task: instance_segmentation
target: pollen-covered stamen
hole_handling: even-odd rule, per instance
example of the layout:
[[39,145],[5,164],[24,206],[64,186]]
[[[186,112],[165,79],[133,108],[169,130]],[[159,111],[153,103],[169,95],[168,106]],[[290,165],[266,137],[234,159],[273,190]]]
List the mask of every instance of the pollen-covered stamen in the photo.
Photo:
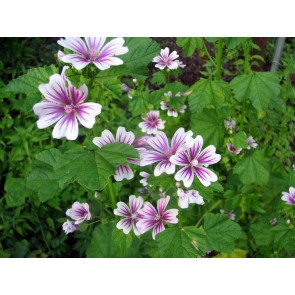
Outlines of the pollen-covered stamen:
[[75,111],[75,108],[76,106],[72,104],[70,105],[66,105],[64,108],[65,112],[68,114],[69,114],[74,111]]
[[88,53],[88,57],[90,60],[91,61],[95,61],[97,58],[99,54],[99,52],[93,49],[89,49]]

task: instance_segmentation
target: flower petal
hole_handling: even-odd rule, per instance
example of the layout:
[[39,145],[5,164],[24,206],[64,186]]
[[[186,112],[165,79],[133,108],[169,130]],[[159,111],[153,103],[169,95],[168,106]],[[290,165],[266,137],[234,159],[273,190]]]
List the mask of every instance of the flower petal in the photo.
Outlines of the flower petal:
[[155,176],[158,176],[165,172],[165,173],[169,174],[173,174],[175,171],[175,164],[171,163],[169,160],[166,160],[159,162],[155,168],[154,173]]
[[72,85],[69,86],[69,90],[70,98],[72,101],[73,105],[77,105],[83,103],[87,97],[88,93],[88,89],[86,85],[84,84],[78,89],[77,89]]
[[170,200],[170,196],[168,196],[164,198],[160,198],[157,202],[157,207],[159,215],[162,216]]
[[188,149],[193,143],[192,135],[193,135],[192,131],[185,132],[184,129],[185,128],[179,128],[175,133],[172,139],[171,143],[172,155],[177,154],[175,153],[180,152]]
[[125,234],[129,234],[129,233],[131,230],[133,226],[133,219],[131,218],[125,218],[121,220],[117,223],[116,227],[119,229],[122,229],[124,233]]
[[175,175],[175,180],[178,181],[183,181],[184,186],[188,188],[189,187],[192,185],[194,178],[194,172],[192,170],[191,166],[186,166],[178,171]]
[[153,205],[149,202],[145,202],[144,205],[143,209],[140,210],[140,214],[142,215],[144,219],[148,219],[152,218],[153,219],[158,214],[156,210]]
[[158,152],[150,150],[146,150],[148,151],[141,152],[140,155],[140,166],[144,166],[153,164],[154,163],[159,161],[166,160],[166,157]]
[[199,154],[201,151],[203,144],[203,137],[199,135],[194,139],[194,142],[192,146],[189,150],[190,159],[192,160],[196,158]]
[[153,137],[148,140],[148,144],[153,148],[158,151],[165,154],[168,154],[170,151],[168,139],[165,133],[161,131],[158,131],[155,137]]
[[116,175],[115,173],[114,177],[116,181],[121,181],[126,178],[127,179],[129,180],[133,178],[134,176],[134,174],[132,170],[129,166],[125,165],[119,165],[116,169]]
[[179,207],[184,209],[188,208],[189,204],[189,201],[188,194],[184,192],[184,190],[180,188],[178,188],[177,193],[177,194],[179,198],[179,199],[178,203]]
[[87,49],[85,44],[81,38],[77,37],[71,38],[73,37],[69,37],[67,38],[58,40],[57,43],[62,46],[75,52],[87,57],[88,54]]
[[136,224],[136,226],[140,233],[142,234],[146,232],[152,228],[156,225],[158,221],[153,219],[140,219]]
[[203,167],[194,167],[195,173],[198,178],[202,184],[206,187],[210,185],[212,181],[213,182],[216,182],[218,179],[217,175],[215,173],[208,169]]
[[84,57],[77,54],[67,54],[62,57],[61,60],[66,63],[71,63],[75,69],[80,70],[87,66],[90,62],[90,59]]
[[115,66],[123,64],[123,60],[121,59],[120,58],[107,56],[107,57],[102,58],[98,61],[99,60],[93,61],[93,62],[97,68],[101,70],[105,70],[111,67],[111,66]]
[[95,117],[101,113],[102,106],[100,104],[96,103],[84,103],[77,107],[76,109],[77,113],[77,117],[80,123],[85,127],[89,129],[92,128],[95,122]]
[[119,127],[116,134],[116,142],[118,142],[125,143],[131,145],[133,142],[135,138],[135,136],[133,132],[127,132],[125,128],[123,127]]
[[54,139],[55,138],[60,139],[60,138],[65,137],[69,140],[75,140],[78,136],[78,123],[76,118],[73,112],[64,116],[62,119],[58,121],[54,128],[52,134]]
[[156,235],[165,230],[165,228],[163,224],[163,222],[159,221],[155,226],[153,229],[152,236],[153,239],[155,240]]
[[129,51],[128,48],[129,47],[123,47],[124,42],[125,42],[123,38],[115,38],[105,45],[100,52],[99,56],[98,57],[99,60],[104,57],[107,56],[121,55],[126,53]]
[[162,220],[168,223],[177,224],[178,222],[178,218],[176,217],[178,214],[178,209],[169,209],[171,210],[167,210],[164,214],[163,213]]
[[85,41],[87,45],[90,52],[94,53],[95,51],[97,54],[105,42],[106,38],[104,37],[85,37]]
[[185,166],[190,164],[190,158],[189,160],[187,152],[183,152],[185,151],[181,152],[180,152],[175,155],[171,156],[169,160],[173,163],[180,166]]
[[95,137],[92,142],[96,145],[101,148],[103,146],[109,144],[116,142],[115,141],[113,134],[108,130],[104,130],[101,135],[101,137]]
[[131,213],[133,214],[139,211],[143,205],[144,201],[142,197],[139,196],[137,199],[134,195],[130,195],[132,196],[129,196],[129,205]]
[[130,217],[131,215],[129,207],[123,202],[119,202],[117,203],[117,207],[118,208],[114,209],[114,214],[118,216],[126,217]]

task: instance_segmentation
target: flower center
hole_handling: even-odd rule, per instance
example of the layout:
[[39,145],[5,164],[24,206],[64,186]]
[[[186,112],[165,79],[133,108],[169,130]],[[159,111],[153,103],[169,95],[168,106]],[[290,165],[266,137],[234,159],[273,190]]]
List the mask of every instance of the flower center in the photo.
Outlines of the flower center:
[[197,166],[198,164],[198,160],[195,158],[191,163],[192,166]]
[[64,108],[65,112],[68,114],[69,114],[75,110],[75,106],[72,104],[70,105],[66,105]]
[[92,49],[91,48],[88,52],[89,58],[92,62],[93,61],[96,59],[97,55],[98,55],[96,51]]

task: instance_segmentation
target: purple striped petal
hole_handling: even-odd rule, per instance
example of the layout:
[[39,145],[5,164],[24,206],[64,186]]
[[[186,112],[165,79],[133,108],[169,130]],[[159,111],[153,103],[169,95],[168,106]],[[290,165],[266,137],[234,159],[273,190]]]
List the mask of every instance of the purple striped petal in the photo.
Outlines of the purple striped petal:
[[158,151],[167,155],[170,151],[168,139],[165,133],[161,131],[158,131],[155,137],[153,137],[148,140],[148,144],[153,148]]
[[140,214],[144,217],[142,218],[148,219],[152,217],[153,218],[157,216],[158,215],[156,210],[152,204],[148,202],[146,202],[145,201],[144,206],[142,210],[140,210]]
[[135,138],[135,136],[133,132],[127,132],[125,128],[123,127],[119,127],[116,134],[116,142],[119,142],[124,143],[130,145],[132,144]]
[[150,165],[159,161],[166,160],[166,156],[163,155],[158,152],[150,150],[146,150],[148,151],[141,152],[140,155],[140,166],[143,166]]
[[78,53],[87,57],[88,54],[86,45],[85,44],[82,39],[78,37],[73,37],[75,38],[70,37],[70,38],[61,39],[57,41],[58,44],[77,53]]
[[202,151],[199,155],[197,159],[199,164],[206,166],[217,163],[219,160],[220,162],[221,157],[220,155],[215,153],[216,152],[216,148],[212,145],[210,145]]
[[69,140],[75,140],[78,136],[78,123],[74,113],[73,112],[66,115],[61,119],[58,121],[53,130],[52,134],[53,138],[55,138],[59,139],[63,137],[65,137]]
[[95,117],[101,113],[101,109],[102,107],[100,104],[96,103],[84,103],[82,104],[76,108],[77,116],[78,119],[81,124],[85,127],[89,129],[92,128],[95,123]]
[[129,196],[129,202],[130,210],[132,214],[136,213],[140,210],[143,205],[144,201],[142,197],[139,196],[137,199],[134,195],[130,195],[132,196]]
[[75,69],[80,70],[84,68],[90,63],[90,59],[79,55],[77,54],[67,54],[62,57],[61,60],[66,63],[71,63]]
[[74,202],[71,209],[68,209],[65,214],[75,220],[75,224],[79,224],[86,220],[90,220],[91,216],[89,209],[89,205],[86,203],[80,204],[82,203],[76,202]]
[[170,196],[168,196],[164,198],[160,198],[157,202],[157,207],[159,215],[162,216],[170,200]]
[[164,214],[163,213],[162,220],[168,223],[177,224],[178,222],[178,218],[176,217],[178,214],[178,209],[171,209],[167,210]]
[[173,174],[175,171],[175,164],[171,163],[169,160],[166,160],[159,162],[155,168],[154,173],[155,176],[158,176],[165,172],[165,173],[169,174]]
[[180,166],[185,166],[190,164],[190,160],[188,156],[187,152],[180,152],[175,155],[171,156],[169,160],[173,163]]
[[57,104],[69,104],[71,103],[68,98],[68,94],[65,82],[62,76],[58,74],[55,74],[51,76],[48,84],[40,84],[39,87],[40,92],[42,93],[45,98],[45,99]]
[[146,232],[152,228],[159,222],[158,220],[148,219],[140,219],[136,224],[137,227],[140,233],[142,234]]
[[85,41],[87,45],[90,52],[93,53],[97,53],[97,55],[99,51],[105,42],[106,38],[104,37],[85,37]]
[[69,90],[70,98],[71,99],[73,104],[76,105],[83,103],[87,97],[88,93],[88,89],[86,85],[84,84],[78,89],[77,89],[72,85],[69,86]]
[[152,234],[152,238],[155,240],[156,235],[165,230],[165,228],[163,224],[164,223],[160,221],[154,226]]
[[188,208],[189,204],[189,201],[188,194],[184,192],[184,190],[180,188],[178,188],[177,193],[177,194],[179,198],[179,199],[178,203],[179,207],[184,209]]
[[186,166],[178,171],[175,175],[175,180],[178,181],[183,181],[184,186],[188,188],[189,187],[192,185],[194,178],[194,172],[192,170],[191,166]]
[[189,150],[190,159],[192,160],[196,158],[199,154],[200,153],[203,146],[203,137],[199,135],[194,139],[194,144],[192,146]]
[[116,142],[115,141],[113,134],[108,130],[104,130],[101,135],[101,137],[95,137],[92,142],[96,145],[101,148],[103,146],[109,144]]
[[116,181],[121,181],[126,178],[127,179],[129,180],[133,178],[134,176],[134,174],[132,170],[129,166],[125,165],[119,165],[116,169],[114,177]]
[[113,57],[108,57],[110,56],[99,59],[99,61],[93,61],[93,62],[97,68],[101,70],[105,70],[109,68],[114,65],[119,65],[123,64],[123,60],[119,59],[121,58]]
[[36,115],[39,116],[39,120],[37,122],[37,127],[40,129],[46,128],[51,125],[55,123],[60,119],[61,119],[65,112],[64,107],[55,104],[50,102],[44,102],[41,102],[34,105],[33,110]]
[[169,56],[170,59],[174,60],[178,58],[179,56],[176,51],[175,51],[171,52],[171,54]]
[[130,217],[131,215],[131,213],[129,207],[123,202],[118,202],[117,205],[117,209],[114,210],[114,214],[118,216],[125,217]]
[[127,47],[123,47],[124,42],[125,42],[123,38],[115,38],[105,45],[100,52],[98,59],[100,60],[100,59],[105,57],[108,56],[120,55],[125,54],[129,51]]
[[194,167],[195,173],[198,178],[203,185],[207,187],[208,186],[212,183],[210,182],[215,182],[218,180],[217,175],[210,170],[206,168],[202,167]]
[[129,234],[129,233],[131,230],[133,226],[133,219],[131,218],[125,218],[123,219],[118,222],[116,227],[123,230],[124,234]]
[[167,113],[167,115],[171,117],[171,116],[174,117],[178,117],[178,112],[177,111],[173,109],[169,109]]

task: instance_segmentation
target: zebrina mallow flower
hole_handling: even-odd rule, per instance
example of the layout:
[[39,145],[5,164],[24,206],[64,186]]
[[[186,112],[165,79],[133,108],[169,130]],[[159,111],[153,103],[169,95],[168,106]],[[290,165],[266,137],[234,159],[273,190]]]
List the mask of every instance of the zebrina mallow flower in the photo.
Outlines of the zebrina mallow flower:
[[123,202],[118,202],[117,205],[117,209],[114,210],[114,214],[118,216],[124,217],[124,219],[120,220],[117,224],[117,229],[122,229],[125,234],[128,234],[132,228],[134,232],[137,236],[141,234],[140,233],[137,227],[137,224],[140,218],[141,218],[141,214],[139,212],[142,207],[143,203],[143,198],[139,196],[137,199],[134,195],[130,195],[132,196],[129,196],[129,207]]
[[252,136],[251,136],[247,138],[247,145],[248,143],[247,149],[250,149],[252,146],[252,148],[256,148],[258,145],[255,140]]
[[295,205],[295,189],[294,187],[290,187],[289,189],[289,193],[287,192],[285,192],[281,193],[283,194],[281,198],[284,201],[288,204],[293,205]]
[[201,152],[203,145],[203,140],[202,136],[198,135],[194,140],[193,146],[186,151],[178,153],[170,158],[171,162],[175,164],[181,166],[185,167],[181,169],[175,174],[175,181],[183,181],[185,187],[189,188],[192,184],[195,176],[199,179],[202,184],[207,187],[213,182],[217,181],[217,177],[215,173],[205,167],[209,165],[217,163],[221,159],[220,155],[215,153],[216,149],[212,144],[206,148]]
[[44,95],[44,100],[34,105],[33,108],[34,113],[39,116],[39,120],[37,122],[38,129],[44,129],[57,122],[52,133],[53,138],[59,139],[65,137],[69,140],[75,140],[78,136],[78,124],[77,120],[85,127],[89,129],[92,128],[95,122],[95,117],[101,113],[102,106],[100,104],[91,102],[85,103],[88,93],[88,88],[84,83],[78,90],[70,83],[65,74],[65,70],[69,67],[64,67],[62,74],[55,74],[51,76],[48,84],[43,84],[39,85],[39,91]]
[[142,210],[140,210],[141,217],[138,222],[137,226],[139,230],[142,234],[146,232],[151,229],[153,229],[152,236],[154,240],[156,236],[159,232],[165,231],[164,222],[168,223],[177,224],[178,220],[176,216],[178,215],[178,209],[170,209],[165,211],[170,199],[170,195],[164,198],[160,198],[157,202],[157,211],[151,203],[145,202]]
[[141,129],[142,132],[146,132],[148,134],[155,134],[158,130],[159,129],[164,129],[165,125],[164,127],[165,121],[160,120],[160,115],[159,111],[149,111],[144,119],[144,122],[139,123],[139,125],[138,125]]
[[224,124],[226,128],[226,129],[230,129],[231,130],[236,127],[236,123],[235,120],[231,119],[227,119],[229,120],[224,120]]
[[242,148],[240,148],[236,149],[232,143],[227,143],[227,147],[229,152],[233,154],[240,154],[240,153],[242,150]]
[[77,225],[72,221],[67,220],[67,221],[63,223],[63,226],[62,226],[65,233],[66,234],[73,233],[74,231],[78,231],[80,229],[79,225]]
[[183,128],[179,128],[175,133],[172,139],[170,148],[169,144],[168,139],[165,133],[161,131],[157,132],[156,136],[148,140],[148,144],[155,150],[146,150],[141,153],[141,158],[140,165],[143,166],[150,165],[159,162],[155,168],[154,173],[155,176],[159,176],[164,172],[168,174],[173,174],[175,171],[175,164],[171,160],[172,156],[173,156],[180,152],[188,149],[193,143],[192,135],[193,135],[192,131],[185,132]]
[[[130,145],[132,145],[135,139],[135,136],[133,132],[127,132],[125,128],[123,127],[119,127],[116,134],[116,138],[114,138],[113,134],[108,130],[104,130],[101,135],[101,137],[95,137],[92,142],[100,148],[108,144],[111,144],[117,142],[124,143]],[[116,169],[116,173],[114,177],[116,181],[120,181],[124,179],[125,178],[129,180],[133,178],[134,174],[132,170],[129,166],[130,165],[119,165]],[[128,163],[139,164],[139,159],[135,159],[129,158]],[[141,148],[137,148],[137,150],[144,150]]]
[[79,224],[83,222],[83,221],[90,220],[91,216],[90,210],[89,209],[89,205],[86,203],[82,203],[82,204],[78,202],[74,202],[72,205],[72,208],[71,208],[66,211],[66,215],[70,217],[74,220],[75,220],[75,224]]
[[[171,107],[171,105],[170,103],[165,101],[161,101],[160,103],[162,111],[163,110],[168,110],[167,113],[168,116],[177,117],[178,117],[178,112],[183,113],[184,113],[187,107],[186,105],[180,105],[178,110],[177,112],[176,108]],[[166,93],[164,93],[164,96],[169,97],[171,101],[172,97],[172,92],[170,91]],[[174,96],[177,97],[183,96],[180,94],[182,93],[178,93]]]
[[170,51],[168,47],[164,48],[166,49],[161,49],[160,55],[157,56],[153,58],[153,62],[154,62],[158,63],[154,66],[162,70],[166,67],[167,67],[172,70],[178,68],[180,62],[177,60],[176,60],[179,56],[176,51],[171,52],[171,54],[169,54]]
[[228,215],[229,219],[234,220],[235,220],[235,214],[234,214],[232,209],[230,212],[226,212],[224,209],[220,209],[220,213],[223,214]]
[[128,52],[128,48],[123,46],[124,42],[124,38],[116,38],[112,40],[104,46],[103,46],[107,38],[101,37],[86,37],[85,42],[80,38],[67,38],[58,40],[57,43],[62,46],[75,52],[74,54],[64,54],[63,56],[59,54],[61,60],[66,63],[71,63],[76,69],[80,70],[87,66],[89,63],[93,63],[95,66],[101,70],[106,70],[111,66],[115,66],[123,64],[123,61],[115,56],[124,54]]
[[202,196],[200,196],[198,191],[194,190],[192,190],[186,191],[180,188],[178,188],[177,193],[179,200],[178,204],[180,208],[184,208],[182,209],[188,208],[189,204],[196,204],[201,205],[205,204],[205,203]]
[[152,175],[146,172],[142,171],[141,173],[140,171],[140,176],[143,177],[140,181],[140,183],[144,186],[148,186],[148,181],[147,183],[148,178]]

